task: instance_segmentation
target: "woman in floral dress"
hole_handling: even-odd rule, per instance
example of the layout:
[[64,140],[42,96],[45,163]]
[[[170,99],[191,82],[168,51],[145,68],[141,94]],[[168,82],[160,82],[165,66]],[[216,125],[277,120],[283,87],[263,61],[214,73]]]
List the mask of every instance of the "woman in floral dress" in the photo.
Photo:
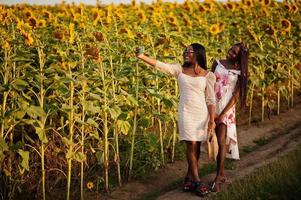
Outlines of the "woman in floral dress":
[[239,156],[236,127],[235,107],[238,97],[240,97],[241,106],[245,105],[247,90],[248,66],[248,50],[241,42],[232,46],[228,51],[226,59],[222,60],[215,60],[212,67],[212,71],[216,77],[215,91],[216,97],[216,134],[217,136],[219,149],[217,157],[217,170],[216,177],[212,185],[212,191],[216,192],[220,191],[221,184],[227,180],[224,171],[224,165],[225,157],[239,160]]

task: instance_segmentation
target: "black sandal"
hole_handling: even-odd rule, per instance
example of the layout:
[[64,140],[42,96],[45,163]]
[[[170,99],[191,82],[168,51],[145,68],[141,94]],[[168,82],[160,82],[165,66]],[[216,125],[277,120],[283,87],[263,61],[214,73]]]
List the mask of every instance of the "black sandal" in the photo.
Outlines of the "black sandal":
[[185,177],[184,183],[183,186],[183,191],[185,192],[189,192],[194,191],[194,187],[192,179],[189,177]]
[[203,197],[210,193],[210,191],[208,187],[205,183],[201,182],[194,182],[195,186],[195,191],[197,195]]

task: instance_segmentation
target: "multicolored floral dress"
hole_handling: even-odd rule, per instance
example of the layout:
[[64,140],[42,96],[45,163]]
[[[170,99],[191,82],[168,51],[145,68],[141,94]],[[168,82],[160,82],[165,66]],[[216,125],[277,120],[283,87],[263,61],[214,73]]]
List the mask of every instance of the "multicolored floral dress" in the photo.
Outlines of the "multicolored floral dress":
[[[221,64],[219,60],[215,60],[217,61],[217,65],[214,73],[216,77],[215,89],[216,101],[216,112],[217,116],[220,115],[232,97],[234,92],[237,81],[240,74],[240,70],[227,69]],[[227,151],[226,158],[239,159],[239,154],[237,138],[236,124],[235,111],[235,105],[225,113],[225,117],[222,121],[227,127],[227,135],[226,139]]]

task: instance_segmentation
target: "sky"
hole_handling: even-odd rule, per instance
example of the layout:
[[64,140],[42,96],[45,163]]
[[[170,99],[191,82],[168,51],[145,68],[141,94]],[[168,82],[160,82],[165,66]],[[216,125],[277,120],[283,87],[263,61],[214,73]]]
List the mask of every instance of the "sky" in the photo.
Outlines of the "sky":
[[[62,0],[0,0],[0,4],[5,4],[10,5],[18,3],[25,3],[41,5],[46,4],[56,4],[62,2]],[[79,3],[81,2],[87,4],[95,5],[97,1],[95,0],[65,0],[66,3],[72,3],[70,2]],[[108,4],[114,2],[115,4],[124,3],[129,3],[132,1],[130,0],[100,0],[101,3]],[[142,1],[148,3],[149,3],[155,0],[136,0],[136,2],[138,2]],[[179,2],[183,2],[185,0],[162,0],[164,1],[168,1],[175,2],[175,1]]]

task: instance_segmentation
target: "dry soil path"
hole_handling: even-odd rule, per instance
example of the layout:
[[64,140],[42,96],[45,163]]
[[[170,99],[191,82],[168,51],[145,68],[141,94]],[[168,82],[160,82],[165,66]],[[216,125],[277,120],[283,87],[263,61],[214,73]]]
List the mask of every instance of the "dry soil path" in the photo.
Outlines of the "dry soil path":
[[[238,133],[239,137],[238,139],[240,148],[256,146],[254,141],[260,139],[265,139],[274,138],[265,145],[257,148],[253,151],[242,155],[241,160],[236,163],[234,169],[226,171],[229,180],[233,181],[239,178],[243,177],[252,172],[257,168],[266,164],[275,159],[280,155],[285,154],[294,149],[297,145],[301,143],[301,103],[294,108],[277,116],[272,116],[270,120],[254,124],[250,127],[246,126],[238,126]],[[186,200],[201,199],[193,194],[182,192],[180,186],[176,189],[169,191],[167,189],[171,183],[175,182],[184,177],[186,172],[186,161],[177,161],[177,162],[170,164],[151,175],[148,180],[138,180],[132,181],[119,188],[115,188],[108,195],[93,199],[116,199],[120,200],[139,199],[143,199],[152,193],[157,192],[161,195],[156,199],[165,200],[181,200]],[[215,174],[209,174],[203,179],[209,182],[213,180]],[[201,158],[200,166],[207,163],[204,152]]]

